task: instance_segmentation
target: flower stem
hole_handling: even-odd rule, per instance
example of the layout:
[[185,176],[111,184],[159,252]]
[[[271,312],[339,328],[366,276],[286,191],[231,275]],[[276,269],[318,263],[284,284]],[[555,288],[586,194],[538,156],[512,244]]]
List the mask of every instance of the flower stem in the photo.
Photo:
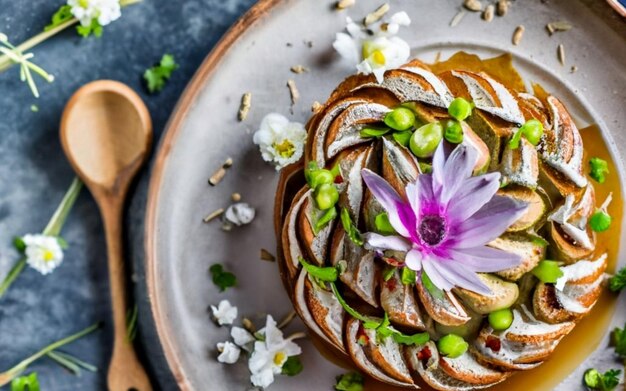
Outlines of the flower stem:
[[[47,31],[44,31],[34,36],[17,46],[17,50],[24,52],[30,49],[51,37],[73,25],[79,22],[76,18],[72,18]],[[4,55],[0,57],[0,73],[11,67],[14,63],[8,56]],[[143,0],[120,0],[120,4],[121,8],[141,2]]]
[[83,184],[78,178],[74,178],[70,186],[56,210],[42,233],[45,235],[54,236],[59,236],[62,228],[67,218],[69,213],[75,202],[82,188]]
[[26,258],[22,258],[17,262],[15,264],[9,272],[5,279],[4,279],[0,285],[0,299],[5,292],[10,286],[22,271],[26,265]]
[[12,379],[20,374],[32,363],[38,359],[59,348],[93,332],[101,327],[101,323],[99,322],[72,335],[52,343],[43,348],[34,354],[25,359],[10,369],[0,374],[0,387],[1,387],[9,383]]

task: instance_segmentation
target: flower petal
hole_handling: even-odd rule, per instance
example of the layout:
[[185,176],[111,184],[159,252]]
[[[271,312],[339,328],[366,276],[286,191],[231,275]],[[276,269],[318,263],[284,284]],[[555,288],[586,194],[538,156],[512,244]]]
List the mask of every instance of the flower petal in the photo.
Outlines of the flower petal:
[[451,219],[460,223],[464,221],[479,210],[485,204],[491,200],[499,188],[500,173],[496,172],[474,177],[464,180],[462,185],[448,203],[448,213]]
[[497,272],[518,266],[522,260],[519,255],[511,253],[498,249],[482,246],[463,249],[449,249],[450,255],[453,260],[461,263],[474,272]]
[[453,261],[445,261],[445,266],[439,269],[440,273],[449,283],[455,286],[466,289],[481,295],[490,296],[493,294],[490,288],[485,285],[479,278],[476,273],[468,269],[461,263]]
[[420,251],[415,249],[411,250],[406,254],[405,261],[406,266],[410,269],[416,271],[420,271],[422,268],[422,255]]
[[455,286],[449,283],[442,275],[440,272],[442,266],[438,264],[437,260],[429,256],[422,259],[422,266],[424,271],[428,276],[434,285],[438,288],[442,290],[449,291]]
[[528,204],[511,199],[510,197],[494,196],[491,201],[486,204],[475,214],[459,226],[457,231],[452,234],[446,242],[453,248],[471,248],[486,244],[499,236],[514,222],[525,213]]
[[364,237],[367,247],[377,250],[382,250],[407,251],[411,249],[411,245],[405,238],[398,236],[384,236],[379,234],[373,233],[365,233]]
[[472,147],[464,144],[459,144],[452,152],[446,161],[442,178],[443,181],[440,202],[446,204],[455,194],[460,187],[464,184],[465,180],[471,177],[474,166],[476,162],[477,156],[476,150]]
[[396,231],[401,235],[405,237],[410,237],[409,232],[415,230],[415,215],[411,209],[389,184],[381,177],[368,169],[364,169],[361,174],[366,184],[376,199],[387,212],[391,224]]
[[445,143],[441,142],[435,151],[432,162],[432,178],[433,176],[432,186],[434,194],[439,194],[443,185],[444,170],[445,164],[445,155],[444,144]]

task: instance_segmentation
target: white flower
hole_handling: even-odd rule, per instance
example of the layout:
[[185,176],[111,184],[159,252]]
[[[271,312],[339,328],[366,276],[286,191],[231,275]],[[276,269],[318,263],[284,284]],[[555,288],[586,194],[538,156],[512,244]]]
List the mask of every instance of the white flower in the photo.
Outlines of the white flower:
[[231,330],[231,336],[235,344],[247,351],[251,351],[252,349],[251,343],[255,341],[254,337],[251,333],[244,329],[240,327],[234,326]]
[[307,134],[302,124],[295,122],[290,122],[287,118],[280,114],[274,113],[270,113],[263,118],[260,125],[260,129],[255,132],[253,138],[253,142],[258,145],[264,160],[273,163],[278,170],[299,160],[303,154],[305,141]]
[[407,62],[410,56],[410,48],[407,42],[396,36],[400,26],[408,26],[412,22],[406,12],[399,12],[391,16],[389,23],[378,23],[370,28],[371,34],[364,27],[357,24],[348,17],[346,29],[347,33],[337,33],[333,46],[341,56],[356,65],[358,72],[366,75],[373,73],[380,84],[383,80],[384,74],[386,70],[397,68]]
[[256,341],[254,345],[254,351],[251,356],[249,362],[249,369],[251,373],[251,381],[254,386],[261,387],[268,387],[274,380],[274,375],[281,373],[283,365],[289,357],[301,354],[301,348],[289,338],[285,339],[280,329],[276,327],[276,323],[272,317],[268,314],[266,322],[266,327],[258,332],[264,335],[265,341]]
[[219,325],[231,325],[238,315],[238,311],[237,307],[231,305],[228,300],[222,300],[217,307],[211,305],[212,312],[214,317]]
[[228,341],[224,342],[217,343],[217,348],[220,353],[217,359],[220,363],[233,364],[239,359],[241,351],[240,348],[233,343]]
[[241,202],[230,205],[226,210],[224,214],[224,219],[228,222],[237,226],[245,225],[251,223],[255,217],[256,213],[255,209],[246,203]]
[[121,17],[121,9],[119,0],[68,0],[67,3],[71,8],[71,14],[80,21],[81,25],[86,27],[91,25],[94,18],[100,26],[105,26]]
[[26,260],[29,265],[44,275],[51,273],[54,269],[62,263],[64,254],[62,249],[59,243],[58,238],[41,234],[27,234],[22,239],[26,247],[25,250]]

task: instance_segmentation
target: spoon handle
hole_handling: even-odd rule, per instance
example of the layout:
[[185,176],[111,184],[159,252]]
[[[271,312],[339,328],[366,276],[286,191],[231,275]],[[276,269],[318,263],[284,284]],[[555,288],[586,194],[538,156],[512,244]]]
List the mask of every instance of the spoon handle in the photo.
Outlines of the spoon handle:
[[107,380],[109,391],[126,391],[130,390],[145,391],[152,391],[148,377],[138,358],[131,342],[127,337],[127,321],[126,317],[128,306],[128,299],[123,256],[122,237],[122,217],[123,203],[117,198],[108,198],[109,202],[105,202],[100,205],[105,231],[107,247],[114,330],[114,341],[113,352],[109,368]]

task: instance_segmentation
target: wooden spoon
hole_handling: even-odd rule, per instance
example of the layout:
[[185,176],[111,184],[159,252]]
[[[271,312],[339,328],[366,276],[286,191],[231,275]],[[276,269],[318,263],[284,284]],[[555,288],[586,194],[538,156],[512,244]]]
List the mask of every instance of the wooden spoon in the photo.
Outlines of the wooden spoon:
[[127,311],[129,307],[124,269],[122,238],[122,219],[125,197],[131,181],[147,157],[152,142],[152,127],[149,112],[139,96],[127,86],[116,81],[103,80],[90,83],[82,87],[72,96],[63,113],[60,132],[61,143],[70,163],[78,175],[90,190],[98,205],[102,216],[106,236],[114,327],[114,346],[107,379],[109,391],[126,391],[130,390],[147,391],[152,390],[147,374],[139,361],[131,343],[127,338]]

